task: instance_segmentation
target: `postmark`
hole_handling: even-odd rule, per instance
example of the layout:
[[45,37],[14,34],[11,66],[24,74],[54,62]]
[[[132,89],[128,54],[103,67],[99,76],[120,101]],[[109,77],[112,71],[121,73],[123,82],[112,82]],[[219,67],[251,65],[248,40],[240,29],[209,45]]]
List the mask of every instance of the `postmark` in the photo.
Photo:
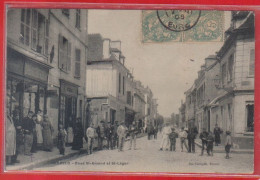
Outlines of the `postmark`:
[[195,10],[157,10],[157,16],[160,22],[166,29],[177,32],[186,31],[190,29],[196,25],[199,20],[201,13],[201,11]]
[[224,15],[224,11],[206,10],[157,10],[159,11],[151,10],[144,10],[142,13],[142,42],[145,43],[175,42],[222,42],[224,39],[224,24],[225,20]]

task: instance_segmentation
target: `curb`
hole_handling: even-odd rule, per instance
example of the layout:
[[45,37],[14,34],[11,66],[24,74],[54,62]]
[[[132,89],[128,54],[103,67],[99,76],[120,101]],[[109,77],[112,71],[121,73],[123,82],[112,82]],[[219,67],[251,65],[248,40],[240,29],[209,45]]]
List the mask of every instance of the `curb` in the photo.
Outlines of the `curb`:
[[[230,153],[241,154],[254,154],[254,150],[248,149],[232,149],[231,148]],[[215,153],[226,153],[224,148],[222,149],[215,150],[213,149],[214,154]],[[201,148],[202,147],[201,143],[199,143],[195,141],[195,144],[199,147]]]
[[43,160],[40,160],[27,164],[17,167],[16,168],[7,170],[8,171],[26,170],[31,170],[45,165],[48,164],[54,163],[58,161],[70,158],[77,155],[81,155],[87,153],[87,150],[86,149],[82,149],[82,150],[75,152],[70,153],[62,156],[63,155],[57,155],[53,157],[48,158]]

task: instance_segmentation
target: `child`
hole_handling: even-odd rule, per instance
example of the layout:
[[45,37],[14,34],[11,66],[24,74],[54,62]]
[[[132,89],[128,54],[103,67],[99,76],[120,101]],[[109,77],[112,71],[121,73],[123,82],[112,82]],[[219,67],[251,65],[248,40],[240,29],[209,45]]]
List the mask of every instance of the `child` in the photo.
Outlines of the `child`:
[[210,155],[213,156],[213,149],[214,137],[212,132],[209,132],[207,139],[207,152],[210,157]]
[[229,156],[231,145],[232,147],[231,133],[230,131],[226,131],[226,136],[227,134],[226,139],[225,145],[226,157],[224,158],[229,159],[230,157]]
[[202,132],[201,132],[199,137],[200,137],[202,144],[202,148],[200,157],[201,156],[202,156],[204,152],[205,147],[207,147],[207,143],[208,133],[204,127]]
[[170,144],[170,151],[175,151],[176,149],[176,139],[178,136],[178,134],[176,133],[174,128],[170,129],[173,131],[169,134]]
[[65,153],[65,140],[67,135],[66,130],[62,127],[64,126],[60,124],[59,127],[58,137],[58,141],[57,146],[60,152],[60,154],[64,155]]

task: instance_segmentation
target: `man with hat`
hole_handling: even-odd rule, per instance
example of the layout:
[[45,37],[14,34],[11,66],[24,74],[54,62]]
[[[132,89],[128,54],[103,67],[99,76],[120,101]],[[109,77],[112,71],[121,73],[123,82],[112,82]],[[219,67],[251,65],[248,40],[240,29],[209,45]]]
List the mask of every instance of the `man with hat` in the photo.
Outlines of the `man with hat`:
[[169,135],[170,143],[170,151],[176,151],[176,139],[178,136],[179,135],[175,132],[175,128],[171,128],[171,132],[172,131]]

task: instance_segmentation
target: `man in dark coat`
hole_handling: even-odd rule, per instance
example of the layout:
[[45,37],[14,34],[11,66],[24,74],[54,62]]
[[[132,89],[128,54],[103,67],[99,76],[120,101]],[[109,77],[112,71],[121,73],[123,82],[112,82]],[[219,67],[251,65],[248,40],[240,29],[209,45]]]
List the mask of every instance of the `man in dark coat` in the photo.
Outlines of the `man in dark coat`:
[[218,146],[220,143],[221,145],[221,140],[220,136],[223,131],[218,127],[218,124],[216,124],[214,130],[215,141],[215,145]]
[[203,155],[205,148],[206,150],[207,144],[208,133],[205,128],[203,128],[203,130],[200,134],[200,136],[199,136],[202,142],[202,144],[201,157]]
[[34,123],[32,118],[33,114],[33,112],[31,111],[29,111],[27,117],[26,116],[23,120],[23,124],[22,127],[24,130],[24,152],[25,150],[24,154],[27,155],[31,155],[31,150],[33,142],[33,135]]
[[150,122],[147,127],[148,139],[149,140],[150,140],[152,135],[153,135],[154,131],[154,126],[153,128],[152,122]]
[[114,127],[110,124],[112,123],[108,122],[108,125],[106,129],[105,128],[106,133],[104,134],[106,134],[107,142],[107,148],[112,150],[113,148],[113,141]]
[[118,148],[118,138],[117,129],[119,125],[117,120],[116,122],[115,120],[115,124],[113,126],[113,130],[114,128],[113,133],[113,148]]
[[97,127],[96,131],[98,135],[98,146],[99,150],[102,150],[103,148],[103,141],[105,137],[106,130],[105,126],[104,121],[100,121],[100,125]]
[[72,149],[74,150],[78,150],[82,148],[83,148],[83,142],[84,132],[81,122],[81,118],[77,118],[73,130],[74,137],[73,138]]
[[195,139],[198,133],[197,128],[195,127],[191,128],[188,130],[188,137],[187,135],[188,142],[189,151],[188,149],[189,154],[191,152],[195,153]]

